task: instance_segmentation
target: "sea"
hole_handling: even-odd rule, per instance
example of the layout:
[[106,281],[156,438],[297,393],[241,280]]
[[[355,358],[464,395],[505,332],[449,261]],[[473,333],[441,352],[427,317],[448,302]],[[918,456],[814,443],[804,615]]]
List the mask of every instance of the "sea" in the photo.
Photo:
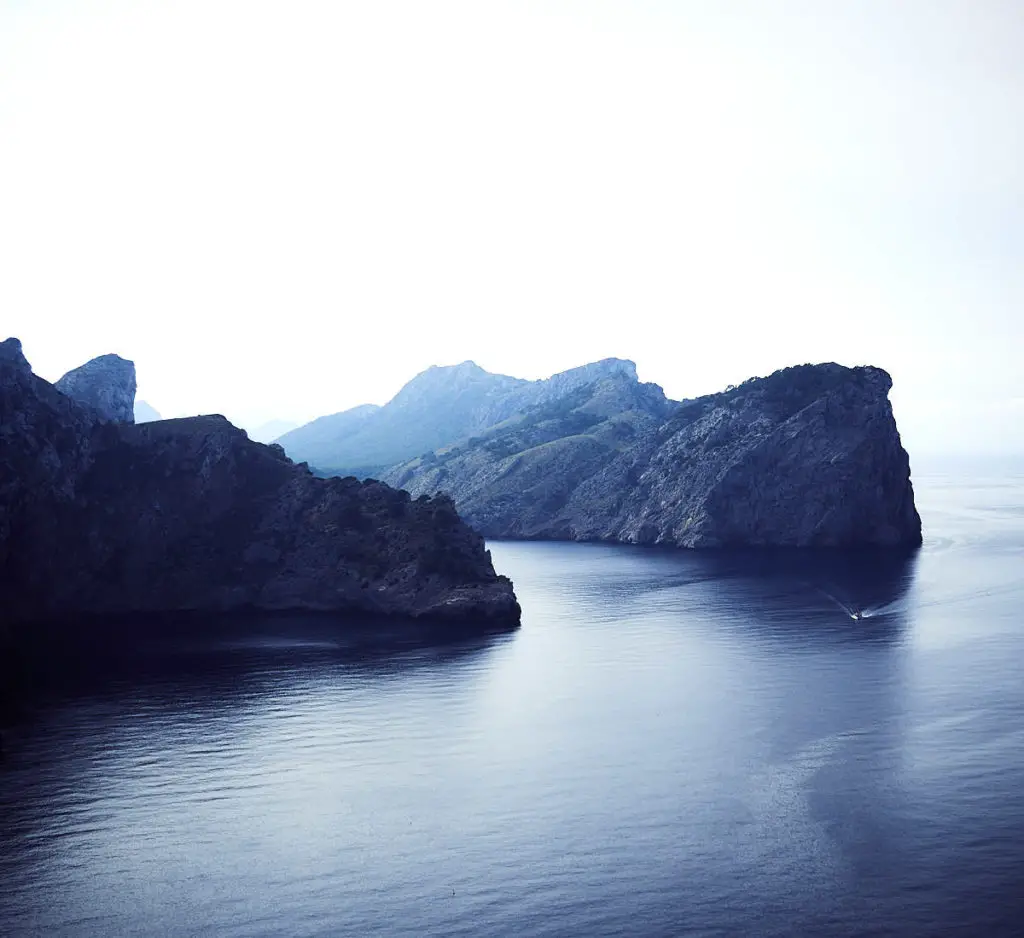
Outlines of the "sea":
[[491,542],[495,567],[513,578],[524,612],[519,631],[491,635],[296,616],[260,617],[151,628],[143,621],[99,642],[89,630],[34,652],[21,705],[3,718],[4,755],[0,764],[0,935],[12,936],[1024,936],[1024,464],[934,461],[913,475],[926,538],[920,552],[692,552],[567,543]]

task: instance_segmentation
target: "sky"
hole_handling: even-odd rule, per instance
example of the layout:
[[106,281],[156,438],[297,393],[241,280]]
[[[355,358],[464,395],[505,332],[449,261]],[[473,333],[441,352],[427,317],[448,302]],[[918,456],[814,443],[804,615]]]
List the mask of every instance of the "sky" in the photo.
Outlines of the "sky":
[[535,379],[602,357],[632,358],[642,378],[683,399],[808,360],[880,365],[894,376],[892,402],[909,452],[1024,452],[1024,6],[1014,0],[813,0],[422,2],[0,0],[0,332],[20,337],[35,371],[50,380],[97,355],[114,351],[136,362],[140,396],[166,416],[219,412],[248,428],[273,418],[303,421],[365,402],[382,403],[427,366],[473,360],[489,370]]

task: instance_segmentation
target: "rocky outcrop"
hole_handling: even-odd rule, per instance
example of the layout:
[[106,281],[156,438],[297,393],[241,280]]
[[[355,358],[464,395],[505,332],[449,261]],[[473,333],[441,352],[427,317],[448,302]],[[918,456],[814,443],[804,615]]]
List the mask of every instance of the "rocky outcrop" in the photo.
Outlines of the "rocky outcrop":
[[62,376],[55,384],[56,389],[92,410],[103,420],[127,423],[133,423],[136,388],[136,377],[134,363],[113,353],[95,358]]
[[915,545],[921,543],[921,522],[915,507],[907,454],[902,447],[888,397],[892,379],[879,368],[825,365],[791,367],[726,391],[676,405],[641,395],[635,377],[621,372],[582,387],[515,422],[468,441],[393,468],[382,477],[415,493],[449,492],[463,517],[485,536],[613,541],[695,547],[742,545],[783,546]]
[[297,609],[432,618],[501,626],[518,623],[519,609],[509,580],[496,576],[481,537],[461,521],[447,496],[412,498],[383,484],[347,478],[320,479],[287,458],[280,447],[255,443],[221,416],[209,416],[136,424],[108,422],[32,373],[16,339],[0,344],[0,605],[8,621],[53,618],[86,613],[107,614],[198,610]]

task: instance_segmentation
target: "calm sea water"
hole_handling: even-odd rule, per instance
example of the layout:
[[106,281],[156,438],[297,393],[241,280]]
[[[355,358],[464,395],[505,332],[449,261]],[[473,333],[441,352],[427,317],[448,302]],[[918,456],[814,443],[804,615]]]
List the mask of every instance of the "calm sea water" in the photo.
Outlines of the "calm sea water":
[[1024,474],[952,471],[917,475],[928,544],[917,556],[707,555],[587,545],[494,543],[495,566],[513,576],[525,613],[520,632],[486,638],[336,626],[322,619],[259,619],[99,646],[83,639],[70,654],[49,658],[27,709],[7,730],[7,755],[0,767],[0,933],[7,935],[921,935],[1022,935],[1024,926]]

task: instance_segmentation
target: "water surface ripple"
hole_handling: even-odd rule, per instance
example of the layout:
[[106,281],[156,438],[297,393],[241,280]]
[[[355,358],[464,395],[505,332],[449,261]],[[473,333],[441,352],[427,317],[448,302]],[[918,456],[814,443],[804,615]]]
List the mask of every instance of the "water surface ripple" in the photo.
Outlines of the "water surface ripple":
[[526,614],[517,634],[476,637],[278,617],[137,633],[109,647],[82,635],[69,655],[51,651],[27,709],[6,727],[7,755],[0,767],[0,933],[13,936],[508,935],[1020,935],[1024,926],[1024,632],[1024,479],[934,476],[916,482],[929,543],[916,555],[697,554],[571,544],[493,543],[494,564],[513,578]]

